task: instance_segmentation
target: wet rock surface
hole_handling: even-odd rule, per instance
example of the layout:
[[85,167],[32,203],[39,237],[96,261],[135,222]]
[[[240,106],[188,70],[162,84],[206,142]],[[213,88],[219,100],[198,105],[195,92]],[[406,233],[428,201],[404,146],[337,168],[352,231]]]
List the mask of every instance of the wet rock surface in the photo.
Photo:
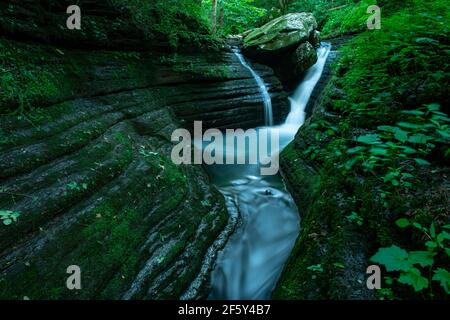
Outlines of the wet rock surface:
[[[115,39],[113,43],[83,36],[65,37],[53,30],[52,20],[45,20],[35,12],[57,18],[52,9],[32,1],[25,1],[20,4],[25,19],[22,25],[11,25],[7,14],[0,19],[2,45],[15,53],[15,58],[26,61],[30,70],[48,69],[52,95],[38,94],[31,96],[25,115],[14,113],[20,105],[13,95],[1,100],[0,189],[0,209],[20,212],[18,221],[9,226],[0,226],[0,299],[175,299],[180,297],[195,298],[207,296],[209,275],[216,254],[230,233],[229,219],[222,195],[211,185],[203,169],[197,166],[176,167],[170,160],[172,131],[181,127],[191,128],[194,120],[204,120],[204,127],[233,128],[255,127],[264,123],[264,108],[257,86],[251,75],[228,50],[209,55],[180,54],[175,57],[156,49],[136,51],[135,34],[125,28],[107,36]],[[268,85],[274,104],[274,118],[280,121],[288,111],[287,95],[269,67],[254,65]],[[66,288],[67,268],[70,264],[81,267],[83,290],[71,291]],[[85,13],[87,19],[102,19],[118,14],[109,8],[92,2]],[[44,21],[49,24],[48,28],[39,28]]]
[[316,30],[318,26],[315,17],[310,13],[291,13],[273,20],[265,25],[252,31],[244,36],[243,45],[243,49],[245,54],[259,62],[268,65],[274,69],[278,78],[285,83],[289,84],[298,80],[306,70],[316,63],[317,59],[317,54],[315,50],[320,44],[320,33]]

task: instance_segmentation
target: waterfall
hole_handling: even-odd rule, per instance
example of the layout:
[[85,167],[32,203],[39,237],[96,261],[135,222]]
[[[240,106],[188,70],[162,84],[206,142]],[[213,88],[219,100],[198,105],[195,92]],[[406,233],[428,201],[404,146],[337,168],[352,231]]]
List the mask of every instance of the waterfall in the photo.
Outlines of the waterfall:
[[243,66],[250,71],[256,82],[259,90],[263,99],[265,111],[265,126],[273,126],[273,117],[272,104],[270,96],[266,85],[263,80],[251,67],[246,61],[242,54],[240,53],[239,49],[234,49],[233,51]]
[[316,85],[321,77],[331,48],[331,44],[324,44],[317,50],[318,58],[317,63],[308,70],[303,80],[290,99],[291,105],[291,111],[285,123],[286,125],[295,126],[297,127],[296,131],[305,123],[305,110],[312,93]]
[[281,140],[280,144],[281,150],[294,140],[295,136],[300,128],[302,127],[305,122],[306,112],[306,108],[313,91],[321,77],[332,46],[328,43],[322,43],[321,47],[317,50],[318,60],[315,65],[308,69],[303,80],[290,98],[291,110],[284,124],[273,129],[279,130]]
[[[230,214],[239,217],[240,222],[235,232],[229,239],[224,249],[218,254],[215,267],[211,276],[212,288],[208,298],[222,300],[261,300],[270,299],[273,291],[298,237],[300,230],[300,216],[295,203],[285,186],[280,176],[260,176],[258,166],[250,165],[215,165],[207,167],[211,180],[227,199],[227,206]],[[277,130],[281,139],[280,144],[282,149],[294,139],[296,134],[305,121],[305,109],[312,93],[322,74],[330,49],[330,45],[325,44],[317,50],[319,58],[316,64],[307,71],[304,79],[291,98],[291,111],[285,123],[279,126],[270,126],[269,130]],[[270,98],[265,85],[259,76],[249,67],[240,53],[234,52],[244,67],[250,70],[258,84],[265,101],[266,111],[266,123],[271,116]],[[244,153],[250,152],[246,147],[237,151]]]

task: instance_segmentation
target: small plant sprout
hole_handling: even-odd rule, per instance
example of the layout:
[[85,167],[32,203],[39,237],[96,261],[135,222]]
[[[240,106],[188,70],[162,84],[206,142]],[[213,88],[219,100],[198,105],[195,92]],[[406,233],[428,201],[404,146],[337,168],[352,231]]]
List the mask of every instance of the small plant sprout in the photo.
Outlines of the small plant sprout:
[[5,210],[0,210],[0,219],[3,225],[7,226],[12,224],[13,222],[17,222],[17,220],[20,215],[20,213],[15,211]]

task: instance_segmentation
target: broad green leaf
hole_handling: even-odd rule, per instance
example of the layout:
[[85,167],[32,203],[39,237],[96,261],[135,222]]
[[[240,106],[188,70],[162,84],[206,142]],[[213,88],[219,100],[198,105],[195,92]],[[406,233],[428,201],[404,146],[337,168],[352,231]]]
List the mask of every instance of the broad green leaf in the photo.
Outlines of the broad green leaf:
[[13,220],[8,218],[3,220],[3,224],[7,226],[12,224]]
[[376,263],[381,264],[385,266],[387,271],[407,271],[411,269],[411,265],[408,261],[408,253],[402,249],[394,245],[389,248],[380,248],[379,250],[370,260]]
[[371,154],[378,156],[387,156],[388,154],[388,150],[383,148],[371,148],[370,151]]
[[409,173],[402,173],[402,177],[406,179],[411,179],[415,178],[414,175],[413,175]]
[[381,142],[379,139],[379,135],[377,134],[368,134],[370,135],[366,135],[358,137],[356,140],[358,142],[371,145],[375,144],[379,144]]
[[409,226],[410,226],[410,222],[409,220],[405,218],[402,218],[396,221],[396,225],[400,227],[401,228],[405,228]]
[[436,242],[432,241],[427,241],[425,244],[425,246],[431,249],[433,249],[437,247],[438,246]]
[[353,154],[357,153],[361,151],[363,151],[367,148],[360,146],[356,147],[355,147],[347,150],[348,155],[349,154]]
[[394,133],[396,128],[396,127],[384,125],[385,126],[380,126],[379,125],[378,130],[383,131]]
[[398,128],[396,128],[397,130],[395,132],[395,138],[401,142],[405,142],[408,141],[408,136],[407,132],[404,131]]
[[434,281],[438,281],[444,289],[447,294],[450,294],[450,272],[442,268],[438,268],[435,272],[435,273],[432,279]]
[[414,290],[418,292],[428,287],[429,283],[429,282],[426,278],[422,277],[419,269],[415,268],[411,268],[408,272],[404,273],[401,274],[398,280],[400,283],[407,284],[413,286]]
[[417,134],[410,136],[408,140],[410,143],[417,144],[426,144],[430,138],[430,137],[427,136],[423,134]]
[[407,154],[414,154],[418,152],[418,151],[412,148],[405,146],[403,146],[401,147],[404,153]]
[[447,129],[447,131],[443,130],[437,130],[437,131],[442,137],[446,139],[450,139],[450,133]]
[[396,125],[403,127],[403,128],[412,129],[422,129],[422,125],[413,124],[413,123],[404,122],[400,122]]
[[425,112],[418,110],[406,110],[401,112],[404,114],[419,116],[425,115]]
[[427,105],[426,106],[429,111],[439,111],[441,108],[442,107],[438,104],[435,103]]
[[417,164],[423,166],[428,166],[432,164],[427,161],[423,159],[417,158],[416,158],[414,159]]
[[414,265],[414,264],[418,264],[423,267],[429,266],[433,265],[435,253],[434,253],[427,251],[412,251],[414,252],[409,252],[408,259],[409,262]]

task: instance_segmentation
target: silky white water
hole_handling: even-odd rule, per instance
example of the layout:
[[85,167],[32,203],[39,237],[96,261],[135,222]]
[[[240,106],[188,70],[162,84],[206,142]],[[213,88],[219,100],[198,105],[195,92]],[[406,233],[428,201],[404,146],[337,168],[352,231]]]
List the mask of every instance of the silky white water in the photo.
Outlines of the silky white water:
[[260,92],[263,99],[265,115],[265,126],[273,126],[273,119],[272,102],[266,85],[261,77],[252,69],[238,49],[235,49],[233,52],[237,57],[242,65],[249,70],[256,82],[258,86]]
[[[209,299],[237,300],[244,299],[254,300],[259,299],[269,299],[295,243],[300,231],[300,219],[296,205],[286,188],[280,176],[260,176],[259,165],[214,165],[207,168],[213,182],[225,196],[228,209],[230,214],[239,215],[241,222],[236,231],[230,238],[225,247],[218,255],[215,268],[212,274],[212,288]],[[299,129],[305,123],[305,109],[315,86],[321,77],[330,49],[329,45],[324,44],[318,51],[319,59],[317,63],[307,71],[304,79],[290,99],[291,103],[291,111],[285,123],[279,126],[269,125],[270,130],[278,130],[280,135],[280,151],[288,145],[294,138]],[[263,81],[247,63],[239,52],[234,52],[240,61],[254,76],[255,80],[260,87],[262,96],[266,100],[265,94],[270,99],[267,89],[263,90],[261,84],[266,88]],[[270,102],[270,114],[266,113],[266,119],[273,116]],[[256,151],[247,149],[238,151],[247,153]]]

